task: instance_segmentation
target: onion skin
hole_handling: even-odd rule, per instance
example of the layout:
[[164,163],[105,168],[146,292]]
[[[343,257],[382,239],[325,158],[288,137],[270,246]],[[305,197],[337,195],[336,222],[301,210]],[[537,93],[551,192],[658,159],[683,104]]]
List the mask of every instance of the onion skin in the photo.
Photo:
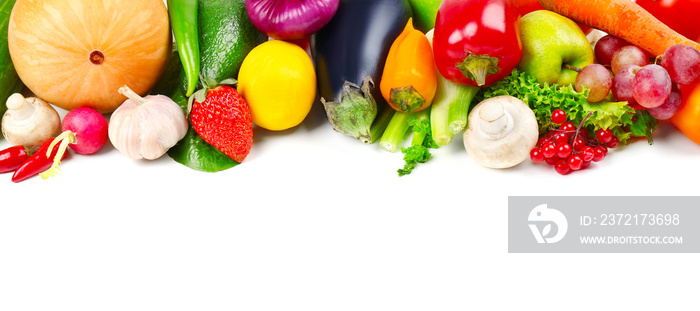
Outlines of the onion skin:
[[254,26],[271,38],[283,40],[292,40],[306,37],[316,32],[326,25],[335,14],[339,5],[339,0],[246,0],[245,2],[248,15]]

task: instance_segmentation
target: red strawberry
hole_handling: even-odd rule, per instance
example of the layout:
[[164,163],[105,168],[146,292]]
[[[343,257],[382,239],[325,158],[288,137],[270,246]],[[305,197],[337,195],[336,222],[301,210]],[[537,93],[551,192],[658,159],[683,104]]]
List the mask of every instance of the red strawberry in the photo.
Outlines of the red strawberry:
[[206,141],[238,163],[242,162],[249,153],[253,142],[252,120],[248,104],[233,87],[226,85],[220,85],[206,91],[206,98],[202,101],[201,94],[195,94],[190,113],[191,122],[195,131]]

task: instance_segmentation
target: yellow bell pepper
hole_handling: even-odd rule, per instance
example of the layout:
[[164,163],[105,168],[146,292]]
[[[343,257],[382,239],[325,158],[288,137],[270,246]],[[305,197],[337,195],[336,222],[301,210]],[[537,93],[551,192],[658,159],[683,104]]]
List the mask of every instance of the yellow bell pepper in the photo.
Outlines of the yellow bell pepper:
[[437,74],[431,45],[429,39],[420,31],[415,29],[410,18],[405,28],[391,46],[384,68],[380,84],[380,88],[382,95],[392,108],[398,111],[410,112],[423,110],[431,105],[437,89]]

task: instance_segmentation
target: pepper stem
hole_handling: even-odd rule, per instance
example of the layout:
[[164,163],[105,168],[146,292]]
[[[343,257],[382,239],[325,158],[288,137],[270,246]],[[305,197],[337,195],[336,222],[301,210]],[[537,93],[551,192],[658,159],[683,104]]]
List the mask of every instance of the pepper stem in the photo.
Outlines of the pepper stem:
[[124,85],[118,89],[119,93],[125,96],[134,102],[138,105],[140,105],[147,101],[142,97],[129,88],[127,85]]
[[466,77],[475,81],[479,87],[485,85],[486,76],[490,74],[498,73],[498,58],[487,55],[480,55],[470,54],[460,63],[455,66],[462,72],[462,74]]
[[390,94],[390,101],[394,104],[400,109],[405,112],[410,112],[414,111],[419,108],[425,103],[425,99],[418,92],[413,86],[403,87],[395,88],[391,89]]
[[54,156],[52,165],[49,169],[39,175],[44,180],[59,174],[60,169],[59,165],[66,151],[69,144],[77,143],[76,135],[70,131],[65,131],[55,138],[49,146],[46,154],[47,158],[51,158],[52,151],[56,145],[60,143],[55,156]]

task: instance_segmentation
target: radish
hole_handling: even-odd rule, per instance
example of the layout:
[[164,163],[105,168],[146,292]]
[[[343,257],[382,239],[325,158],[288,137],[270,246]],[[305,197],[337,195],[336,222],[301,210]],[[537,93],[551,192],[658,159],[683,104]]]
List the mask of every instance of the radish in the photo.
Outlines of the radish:
[[[56,144],[60,144],[58,151],[54,158],[54,162],[50,169],[40,174],[44,179],[55,175],[59,169],[59,164],[68,146],[76,152],[80,154],[89,155],[98,152],[104,145],[108,139],[108,124],[104,116],[94,109],[86,107],[83,107],[72,110],[64,117],[62,127],[63,132],[52,142],[48,150],[52,150]],[[50,157],[50,153],[47,153],[47,157]]]
[[87,155],[94,154],[102,148],[108,139],[108,124],[105,118],[98,112],[92,108],[82,107],[70,111],[64,118],[62,128],[64,132],[69,131],[75,134],[75,142],[71,142],[69,146],[77,153]]

